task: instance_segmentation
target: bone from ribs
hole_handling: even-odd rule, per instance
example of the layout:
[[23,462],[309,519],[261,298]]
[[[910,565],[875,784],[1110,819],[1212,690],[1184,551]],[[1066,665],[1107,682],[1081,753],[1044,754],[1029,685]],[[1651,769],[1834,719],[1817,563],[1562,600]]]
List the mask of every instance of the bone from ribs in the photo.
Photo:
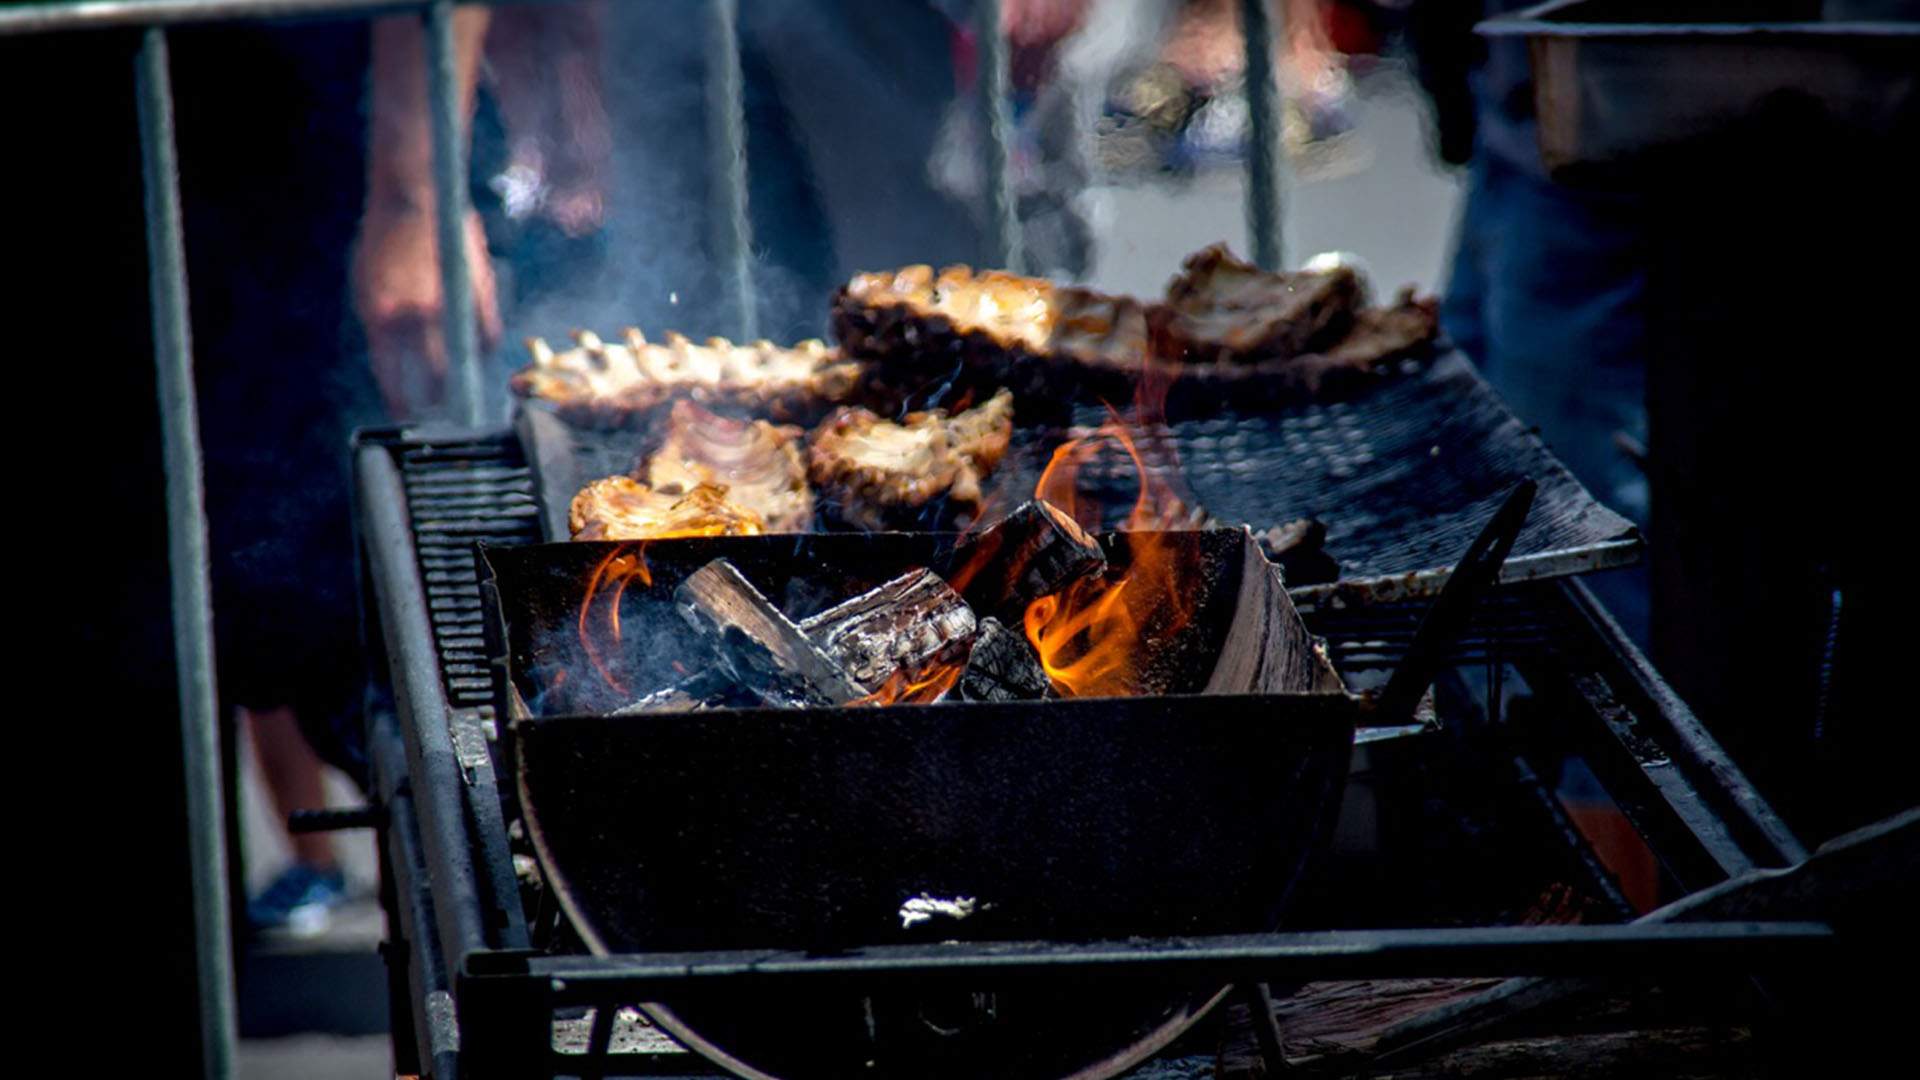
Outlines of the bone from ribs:
[[615,427],[635,425],[653,409],[683,396],[705,405],[737,407],[779,420],[815,418],[831,406],[849,400],[859,386],[861,366],[813,339],[783,349],[763,340],[737,345],[718,337],[699,345],[676,333],[669,333],[663,343],[650,343],[639,330],[629,328],[620,343],[610,343],[589,332],[576,333],[576,348],[556,353],[543,339],[528,339],[532,362],[511,377],[510,385],[521,397],[550,403],[565,419],[581,425]]
[[981,483],[1004,457],[1012,433],[1013,395],[1003,390],[989,401],[953,416],[939,409],[908,414],[901,422],[889,421],[864,408],[841,408],[812,432],[808,452],[809,477],[842,520],[856,527],[871,530],[927,524],[921,511],[936,499],[942,499],[940,519],[957,523],[977,515],[982,503]]
[[1234,257],[1224,245],[1214,245],[1186,258],[1181,273],[1169,283],[1164,303],[1153,306],[1148,316],[1155,355],[1161,358],[1195,362],[1254,362],[1300,356],[1331,346],[1346,334],[1362,301],[1362,283],[1353,269],[1343,266],[1317,272],[1280,273],[1263,270]]
[[975,614],[942,577],[918,567],[878,587],[799,622],[800,629],[860,683],[876,691],[898,670],[914,676],[939,664],[956,663],[965,657],[976,630]]
[[764,519],[755,511],[729,502],[725,488],[703,483],[688,491],[659,491],[622,474],[595,481],[576,494],[569,507],[569,529],[574,540],[632,540],[690,536],[757,535],[767,531]]
[[644,480],[655,492],[691,491],[705,484],[724,488],[728,503],[759,515],[770,532],[805,532],[813,521],[813,499],[799,445],[803,432],[797,427],[771,424],[763,420],[744,421],[717,415],[689,400],[679,400],[672,406],[665,442],[646,462]]
[[949,579],[977,611],[989,613],[1018,625],[1031,601],[1059,592],[1079,578],[1104,570],[1106,558],[1100,544],[1067,514],[1043,500],[1032,500],[1020,506],[1001,520],[967,538],[953,552]]
[[761,593],[729,561],[717,558],[686,578],[675,591],[675,602],[683,617],[711,644],[726,670],[740,686],[773,707],[839,706],[868,693]]

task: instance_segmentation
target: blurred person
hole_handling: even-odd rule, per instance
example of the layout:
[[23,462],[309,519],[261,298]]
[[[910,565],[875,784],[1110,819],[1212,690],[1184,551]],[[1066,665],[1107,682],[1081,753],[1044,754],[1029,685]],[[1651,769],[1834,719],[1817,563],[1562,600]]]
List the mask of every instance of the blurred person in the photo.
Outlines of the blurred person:
[[[442,332],[422,31],[417,17],[378,21],[186,28],[172,34],[181,180],[205,470],[220,691],[253,742],[270,798],[279,815],[324,805],[322,762],[365,781],[360,722],[364,687],[351,524],[349,442],[356,427],[431,414],[445,397],[448,367]],[[245,907],[250,928],[318,934],[348,889],[328,836],[289,836],[293,861]],[[483,339],[498,335],[484,241],[475,218],[466,236]],[[470,98],[486,11],[472,8],[455,17],[462,81]]]
[[[1241,0],[1181,0],[1162,9],[1159,47],[1152,61],[1116,92],[1111,128],[1133,128],[1133,140],[1123,139],[1116,152],[1123,166],[1146,164],[1141,149],[1126,145],[1144,136],[1156,144],[1153,167],[1177,173],[1212,164],[1236,164],[1244,159],[1251,131],[1245,92],[1245,42],[1240,26]],[[1269,5],[1276,36],[1275,74],[1280,92],[1282,146],[1297,167],[1320,167],[1337,162],[1348,150],[1346,135],[1355,128],[1352,101],[1354,86],[1346,55],[1336,48],[1329,26],[1340,6],[1332,0],[1287,0]]]
[[[1451,341],[1475,361],[1520,418],[1538,428],[1555,453],[1602,502],[1645,528],[1650,510],[1646,478],[1636,454],[1648,439],[1645,403],[1647,210],[1643,197],[1631,191],[1571,187],[1550,180],[1538,149],[1530,64],[1522,38],[1480,39],[1471,30],[1480,19],[1524,6],[1516,0],[1453,4],[1416,0],[1407,13],[1407,32],[1419,77],[1433,108],[1435,148],[1443,160],[1466,169],[1466,193],[1440,316]],[[1649,635],[1650,606],[1645,569],[1637,568],[1593,576],[1591,583],[1632,637],[1644,647]]]

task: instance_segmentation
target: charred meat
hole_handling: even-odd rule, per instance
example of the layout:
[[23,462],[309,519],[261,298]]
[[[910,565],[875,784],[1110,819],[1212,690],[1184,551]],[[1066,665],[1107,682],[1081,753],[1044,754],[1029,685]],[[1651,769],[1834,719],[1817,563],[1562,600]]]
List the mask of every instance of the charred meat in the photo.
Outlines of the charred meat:
[[703,483],[689,490],[658,490],[625,475],[608,477],[591,483],[574,496],[569,511],[569,527],[574,540],[629,540],[692,536],[755,535],[768,531],[766,522],[757,512],[730,502],[725,488]]
[[953,416],[939,409],[909,414],[900,422],[889,421],[864,408],[843,408],[828,418],[809,436],[808,461],[809,477],[843,522],[867,530],[930,524],[922,513],[937,499],[940,522],[957,524],[977,517],[983,501],[981,485],[1006,452],[1012,432],[1013,395],[1003,390],[989,401]]
[[758,515],[770,532],[801,532],[809,530],[813,519],[813,496],[807,481],[807,470],[800,451],[801,429],[760,420],[745,421],[717,415],[686,399],[673,404],[664,443],[646,462],[644,481],[655,492],[690,492],[705,484],[725,489],[727,503]]
[[816,417],[833,405],[849,400],[858,387],[861,367],[814,339],[784,349],[765,341],[737,345],[719,337],[699,345],[678,334],[668,334],[664,343],[649,342],[637,329],[628,329],[621,343],[610,343],[589,332],[578,333],[575,348],[557,353],[541,338],[528,341],[533,362],[513,375],[510,385],[520,397],[548,402],[570,422],[598,426],[629,426],[669,401],[684,397],[707,406],[740,408],[784,420]]
[[882,381],[956,377],[972,389],[1012,387],[1024,403],[1042,400],[1071,388],[1123,395],[1128,381],[1144,362],[1148,347],[1146,309],[1138,301],[999,271],[975,271],[963,265],[935,271],[928,265],[914,265],[893,271],[857,274],[834,298],[831,319],[834,334],[850,356],[877,362]]
[[1164,303],[1153,306],[1149,316],[1154,351],[1159,358],[1205,363],[1224,362],[1248,363],[1297,357],[1330,347],[1346,335],[1362,302],[1362,284],[1356,272],[1345,266],[1314,272],[1280,273],[1265,271],[1232,255],[1224,245],[1214,245],[1188,257],[1180,274],[1169,283]]

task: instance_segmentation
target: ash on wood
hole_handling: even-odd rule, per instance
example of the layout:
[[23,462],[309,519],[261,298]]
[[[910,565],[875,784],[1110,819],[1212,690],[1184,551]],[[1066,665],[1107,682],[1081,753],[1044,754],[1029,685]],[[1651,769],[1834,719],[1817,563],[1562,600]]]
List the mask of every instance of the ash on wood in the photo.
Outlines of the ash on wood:
[[736,683],[774,707],[841,705],[868,693],[761,593],[729,561],[717,558],[689,576],[675,592],[675,601],[683,616],[710,642]]
[[1018,624],[1031,601],[1060,591],[1077,579],[1105,569],[1105,555],[1099,543],[1065,512],[1040,499],[1025,503],[998,522],[961,544],[953,554],[949,577],[959,583],[960,592],[976,610]]
[[614,710],[611,715],[634,715],[701,711],[713,709],[748,707],[758,703],[758,699],[742,690],[730,674],[719,671],[706,671],[644,696]]
[[998,702],[1041,699],[1050,696],[1050,681],[1041,662],[1022,632],[1007,627],[995,618],[990,617],[981,621],[966,668],[953,693],[955,700]]
[[897,670],[920,671],[933,664],[960,660],[977,629],[975,614],[963,598],[943,579],[927,569],[916,568],[895,579],[800,622],[799,628],[854,680],[875,691]]

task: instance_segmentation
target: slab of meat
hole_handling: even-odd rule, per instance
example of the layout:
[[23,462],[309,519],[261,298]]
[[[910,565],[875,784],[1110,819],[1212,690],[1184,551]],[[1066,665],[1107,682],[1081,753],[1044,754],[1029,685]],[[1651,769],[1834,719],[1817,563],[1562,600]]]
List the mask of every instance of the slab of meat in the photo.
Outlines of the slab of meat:
[[767,532],[766,521],[756,512],[729,502],[725,488],[703,483],[689,490],[658,490],[622,474],[595,481],[579,491],[570,504],[569,527],[574,540],[629,540],[695,536],[755,535]]
[[1322,350],[1344,338],[1364,297],[1361,279],[1351,268],[1342,266],[1323,271],[1283,273],[1265,271],[1232,255],[1224,245],[1214,245],[1186,258],[1181,273],[1169,283],[1165,301],[1150,309],[1149,320],[1154,351],[1159,358],[1201,363],[1252,362],[1295,357]]
[[917,264],[894,271],[858,274],[833,297],[832,330],[849,356],[876,362],[879,385],[935,380],[954,381],[977,390],[1014,389],[1024,408],[1059,398],[1062,392],[1080,389],[1124,397],[1134,375],[1144,363],[1148,346],[1146,308],[1137,301],[995,270],[976,272],[964,265],[935,270]]
[[737,345],[718,337],[699,345],[678,334],[669,333],[663,343],[648,342],[638,330],[629,328],[620,343],[610,343],[587,331],[576,334],[576,347],[559,353],[538,337],[527,341],[533,362],[513,375],[509,384],[521,397],[548,402],[568,421],[589,426],[629,427],[666,402],[683,398],[709,406],[737,408],[779,420],[816,418],[833,405],[850,400],[859,387],[861,366],[814,339],[784,349],[765,341]]
[[[808,461],[810,479],[842,521],[867,530],[964,524],[976,518],[982,505],[981,481],[992,472],[1007,450],[1012,430],[1013,397],[1004,389],[987,402],[952,416],[940,409],[911,413],[899,422],[886,420],[864,408],[841,408],[809,436]],[[929,504],[935,520],[928,521]]]
[[690,492],[705,484],[723,488],[728,503],[759,515],[769,532],[806,532],[812,526],[814,502],[800,448],[803,431],[798,427],[772,424],[764,420],[739,420],[715,414],[690,401],[682,400],[673,404],[663,445],[645,461],[644,481],[656,492]]

